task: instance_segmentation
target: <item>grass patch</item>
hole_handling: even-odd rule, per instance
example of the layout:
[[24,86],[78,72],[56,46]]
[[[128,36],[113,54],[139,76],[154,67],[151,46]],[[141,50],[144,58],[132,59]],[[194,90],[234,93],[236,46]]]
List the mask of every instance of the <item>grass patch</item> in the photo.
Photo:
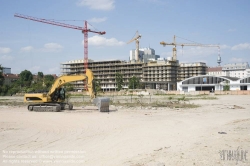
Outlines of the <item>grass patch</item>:
[[182,102],[167,102],[165,103],[155,103],[151,106],[154,107],[162,107],[177,108],[198,108],[199,106],[200,105],[193,104]]
[[187,99],[189,100],[214,100],[219,99],[217,97],[209,96],[200,96],[196,97],[191,97]]
[[19,102],[14,101],[12,102],[0,102],[1,107],[2,105],[7,106],[26,106],[31,103]]
[[10,100],[8,99],[0,99],[0,103],[2,101]]

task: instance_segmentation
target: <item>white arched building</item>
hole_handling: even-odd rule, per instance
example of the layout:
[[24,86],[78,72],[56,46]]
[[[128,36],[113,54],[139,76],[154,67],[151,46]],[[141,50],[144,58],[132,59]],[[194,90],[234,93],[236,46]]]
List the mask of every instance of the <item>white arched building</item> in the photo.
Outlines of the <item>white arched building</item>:
[[203,75],[199,75],[201,76],[196,76],[188,78],[182,81],[177,83],[177,90],[182,91],[188,92],[193,91],[212,91],[223,90],[226,88],[224,87],[229,87],[231,91],[232,90],[250,90],[250,77],[242,78],[231,77],[223,76],[215,76]]

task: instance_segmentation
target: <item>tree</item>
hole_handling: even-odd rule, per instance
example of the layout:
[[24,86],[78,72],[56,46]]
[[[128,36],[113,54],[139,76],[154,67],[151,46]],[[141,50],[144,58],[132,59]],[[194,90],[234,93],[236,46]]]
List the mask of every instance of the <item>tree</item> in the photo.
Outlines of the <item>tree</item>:
[[43,72],[38,72],[38,78],[39,80],[43,78],[44,76]]
[[45,75],[44,78],[46,81],[54,81],[54,77],[51,75]]
[[51,75],[45,75],[44,78],[44,83],[47,88],[51,87],[51,85],[52,85],[54,81],[54,77]]
[[0,64],[0,86],[2,86],[4,82],[3,69],[3,68]]
[[64,87],[66,91],[66,92],[73,91],[74,90],[74,86],[70,83],[68,83],[64,85]]
[[230,87],[227,83],[224,87],[223,85],[223,91],[229,91],[230,89]]
[[100,80],[93,80],[93,89],[96,96],[101,92],[101,84]]
[[223,91],[229,91],[230,90],[229,81],[226,81],[226,85],[223,86]]
[[0,89],[1,95],[6,95],[8,92],[9,86],[8,85],[4,85],[0,87]]
[[145,89],[145,83],[140,82],[139,85],[139,89]]
[[116,77],[117,89],[119,92],[121,90],[123,85],[124,85],[123,79],[123,75],[120,73],[116,73]]
[[129,89],[136,89],[140,88],[140,83],[139,78],[138,78],[134,76],[130,78],[129,79]]
[[65,98],[68,103],[71,97],[71,93],[68,92],[75,90],[74,89],[74,88],[72,84],[71,83],[67,83],[64,85],[65,93]]
[[21,84],[26,86],[30,86],[31,83],[33,79],[33,76],[31,72],[27,70],[25,70],[20,73],[20,78]]

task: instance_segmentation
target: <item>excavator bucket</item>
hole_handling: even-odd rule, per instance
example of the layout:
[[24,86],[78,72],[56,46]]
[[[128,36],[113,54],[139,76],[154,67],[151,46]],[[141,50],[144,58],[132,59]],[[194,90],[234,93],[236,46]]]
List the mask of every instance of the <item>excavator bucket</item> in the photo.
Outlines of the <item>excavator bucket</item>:
[[102,112],[109,112],[109,105],[110,99],[106,97],[100,97],[93,99],[93,104],[97,106],[99,111]]

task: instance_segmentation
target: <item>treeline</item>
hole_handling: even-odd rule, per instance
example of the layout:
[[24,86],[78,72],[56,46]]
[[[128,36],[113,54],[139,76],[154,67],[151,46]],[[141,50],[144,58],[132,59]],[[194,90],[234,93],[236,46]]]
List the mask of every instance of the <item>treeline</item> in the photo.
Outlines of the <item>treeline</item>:
[[4,84],[4,77],[2,73],[2,69],[0,65],[0,94],[1,96],[8,95],[12,95],[18,93],[40,92],[48,92],[51,86],[54,81],[54,77],[51,75],[45,75],[41,72],[38,72],[37,78],[33,78],[33,76],[31,72],[27,70],[22,71],[19,75],[19,79],[17,80],[11,80],[13,81],[9,84],[11,85]]

